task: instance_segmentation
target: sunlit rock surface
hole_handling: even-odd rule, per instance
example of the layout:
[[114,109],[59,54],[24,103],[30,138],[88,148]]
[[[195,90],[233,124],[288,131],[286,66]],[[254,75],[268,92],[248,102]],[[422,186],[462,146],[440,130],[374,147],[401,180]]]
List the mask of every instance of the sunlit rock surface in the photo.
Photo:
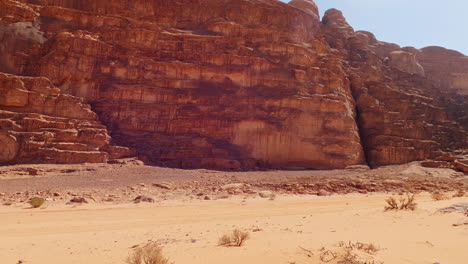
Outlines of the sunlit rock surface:
[[[467,147],[466,91],[467,57],[439,48],[413,49],[378,41],[371,33],[353,30],[340,11],[331,9],[320,20],[315,2],[308,0],[294,0],[287,4],[273,0],[126,1],[72,0],[5,0],[0,3],[0,71],[17,75],[32,76],[47,80],[66,94],[81,98],[91,106],[90,115],[97,113],[96,124],[102,123],[116,145],[135,149],[138,156],[158,165],[189,168],[242,169],[279,168],[302,168],[329,169],[367,163],[373,166],[401,163],[435,157],[442,151],[451,151]],[[25,154],[19,155],[8,131],[0,140],[11,146],[0,154],[18,162],[32,158]],[[37,109],[24,109],[20,112],[39,113]],[[0,100],[15,101],[13,94]],[[103,145],[92,146],[99,152]],[[454,62],[446,66],[447,57]],[[438,74],[442,67],[447,74]],[[99,142],[111,142],[109,138]]]

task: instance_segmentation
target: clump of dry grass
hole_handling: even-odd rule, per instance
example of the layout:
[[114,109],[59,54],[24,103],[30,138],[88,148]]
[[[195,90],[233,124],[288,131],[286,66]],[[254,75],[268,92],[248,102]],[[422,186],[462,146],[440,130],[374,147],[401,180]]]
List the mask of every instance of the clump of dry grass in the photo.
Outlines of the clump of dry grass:
[[139,247],[133,250],[133,251],[127,259],[126,263],[131,264],[167,264],[169,263],[169,259],[164,256],[162,250],[163,249],[154,243],[149,243],[143,247]]
[[241,247],[245,242],[247,240],[250,238],[250,234],[247,232],[240,231],[239,229],[234,229],[231,234],[227,235],[229,234],[223,235],[220,239],[219,237],[218,245],[222,246],[231,247]]
[[453,195],[454,198],[459,197],[464,197],[466,194],[464,190],[460,189]]
[[386,206],[385,207],[385,211],[394,210],[410,210],[414,211],[416,209],[417,205],[414,194],[406,194],[406,197],[399,198],[399,202],[397,202],[396,198],[392,197],[387,198],[385,201],[386,201],[388,205]]

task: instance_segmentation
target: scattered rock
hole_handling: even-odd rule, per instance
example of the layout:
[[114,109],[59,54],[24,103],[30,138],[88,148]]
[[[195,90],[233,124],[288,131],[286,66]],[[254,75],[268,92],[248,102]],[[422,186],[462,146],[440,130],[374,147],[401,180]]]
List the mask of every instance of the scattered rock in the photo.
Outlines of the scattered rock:
[[268,198],[272,196],[274,194],[270,191],[262,191],[257,194],[262,198]]
[[353,166],[348,166],[344,169],[349,170],[370,170],[370,167],[366,165],[351,165]]
[[434,159],[437,161],[441,161],[452,162],[456,160],[457,158],[453,155],[450,153],[447,152],[445,153],[440,156]]
[[206,196],[205,195],[204,200],[210,200],[212,199],[208,196]]
[[454,204],[448,207],[440,209],[439,211],[444,213],[459,212],[466,214],[468,213],[468,203],[457,203],[459,204]]
[[459,226],[468,225],[468,219],[462,219],[456,223],[453,224],[453,226]]
[[429,161],[425,161],[421,162],[421,166],[423,167],[432,168],[452,168],[452,164],[450,162],[444,161],[439,161],[427,160]]
[[317,194],[319,196],[329,196],[331,195],[330,192],[327,191],[323,189],[320,189]]
[[147,196],[141,195],[137,196],[133,201],[136,203],[145,202],[151,203],[153,203],[156,201],[152,198]]
[[163,189],[170,190],[174,189],[173,185],[169,183],[153,183],[152,185],[153,187],[157,187]]
[[249,187],[250,185],[243,183],[231,183],[233,184],[228,184],[221,186],[221,190],[237,190],[241,189],[245,187]]
[[27,168],[27,170],[29,174],[30,175],[35,176],[39,174],[39,170],[34,168]]
[[75,197],[71,199],[70,202],[73,203],[88,203],[88,201],[83,197]]
[[[108,164],[114,164],[130,166],[140,166],[144,165],[144,162],[135,158],[129,158],[125,159],[113,159],[108,161]],[[120,151],[121,153],[117,154],[122,156],[127,154],[123,154],[125,153],[132,153],[133,151],[126,148],[121,147],[111,146],[112,149],[108,148],[101,149],[107,152],[109,152],[108,150],[115,152],[114,150],[117,148],[124,151]]]
[[465,172],[463,173],[468,173],[468,161],[466,160],[457,160],[459,161],[455,161],[455,163],[454,163],[456,168],[460,171]]
[[64,169],[66,170],[62,170],[59,172],[64,173],[72,173],[78,171],[75,169]]

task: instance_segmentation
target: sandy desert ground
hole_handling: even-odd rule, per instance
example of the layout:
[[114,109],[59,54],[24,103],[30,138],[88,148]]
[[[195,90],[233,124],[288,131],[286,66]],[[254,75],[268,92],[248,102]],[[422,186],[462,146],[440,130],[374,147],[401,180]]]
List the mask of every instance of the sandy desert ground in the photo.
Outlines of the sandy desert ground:
[[[421,168],[418,163],[386,167],[375,170],[358,167],[346,170],[326,171],[221,172],[205,170],[182,170],[144,166],[128,159],[119,164],[53,165],[27,165],[0,167],[0,263],[23,263],[40,264],[63,263],[123,263],[133,248],[142,247],[150,241],[163,247],[164,253],[174,263],[206,264],[211,263],[338,263],[348,250],[359,262],[340,262],[345,263],[419,263],[468,264],[468,216],[460,212],[442,213],[440,209],[456,204],[468,203],[468,197],[451,197],[458,191],[468,191],[468,176],[446,169]],[[417,206],[416,211],[384,211],[385,199],[391,196],[397,197],[408,192],[415,193]],[[218,245],[218,239],[236,228],[250,233],[250,239],[241,247],[223,247]],[[47,201],[41,208],[32,209],[27,202],[33,196],[45,197]],[[143,195],[154,199],[154,203],[135,203],[131,200],[139,195]],[[359,243],[376,246],[376,252],[358,248]],[[436,202],[431,194],[437,190],[446,197]],[[70,203],[69,199],[83,197],[89,203]]]

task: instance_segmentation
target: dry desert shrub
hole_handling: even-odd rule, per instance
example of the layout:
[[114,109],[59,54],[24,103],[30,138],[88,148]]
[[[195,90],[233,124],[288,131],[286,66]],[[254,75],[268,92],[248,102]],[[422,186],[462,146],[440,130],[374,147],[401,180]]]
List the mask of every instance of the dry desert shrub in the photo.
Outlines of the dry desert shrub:
[[222,246],[231,247],[240,247],[244,244],[246,240],[250,238],[250,234],[247,232],[240,231],[239,229],[235,229],[232,233],[228,235],[224,235],[219,239],[218,244],[218,245]]
[[167,264],[169,263],[169,259],[165,257],[164,256],[162,252],[162,248],[157,246],[155,243],[149,243],[143,247],[139,247],[133,250],[133,251],[127,259],[126,263],[131,264]]
[[327,263],[331,261],[336,259],[338,257],[336,253],[330,250],[322,250],[321,254],[320,255],[320,260]]
[[431,193],[431,196],[434,201],[436,201],[445,200],[449,198],[449,197],[442,193],[438,191],[435,191]]
[[454,198],[459,197],[464,197],[466,194],[464,190],[460,189],[453,195]]
[[346,250],[346,253],[342,256],[340,258],[337,262],[337,264],[361,264],[363,263],[359,261],[357,255],[350,250]]
[[30,205],[34,208],[38,208],[44,204],[45,200],[44,198],[36,197],[32,198],[31,199],[29,202]]
[[330,250],[323,247],[319,250],[320,252],[319,258],[321,263],[351,264],[376,264],[382,262],[376,262],[372,255],[376,255],[376,253],[382,249],[376,246],[372,243],[352,242],[351,241],[347,242],[341,241],[334,250]]
[[414,200],[415,200],[415,198],[414,194],[408,194],[407,193],[406,198],[400,198],[400,210],[410,210],[414,211],[415,210],[417,205]]
[[388,205],[386,206],[385,207],[385,211],[394,210],[410,210],[414,211],[416,209],[417,205],[414,194],[406,194],[406,197],[399,198],[399,202],[397,202],[396,198],[392,197],[387,198],[386,201]]
[[385,200],[387,203],[388,204],[385,208],[386,211],[393,210],[398,210],[399,208],[397,201],[394,197],[390,197]]
[[344,248],[348,250],[359,250],[367,253],[373,255],[380,251],[380,248],[376,246],[372,243],[363,243],[358,241],[353,243],[354,242],[349,241],[346,244],[344,241],[340,241],[342,242],[339,242],[338,246]]

